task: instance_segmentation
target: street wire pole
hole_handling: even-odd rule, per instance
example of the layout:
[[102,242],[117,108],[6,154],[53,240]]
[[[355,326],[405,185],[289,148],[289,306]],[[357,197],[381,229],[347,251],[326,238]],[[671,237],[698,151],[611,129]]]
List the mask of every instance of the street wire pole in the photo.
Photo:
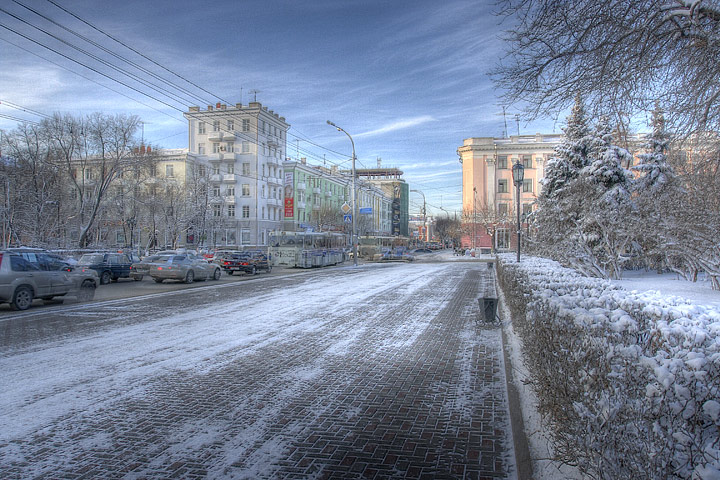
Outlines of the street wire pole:
[[329,120],[326,123],[336,128],[337,130],[346,134],[350,140],[352,145],[352,191],[351,195],[352,209],[352,224],[351,237],[353,253],[353,262],[354,266],[357,266],[357,258],[358,254],[357,249],[356,226],[357,209],[356,200],[356,169],[355,165],[356,161],[356,155],[354,141],[349,133]]
[[422,195],[423,197],[423,228],[425,232],[425,243],[429,242],[429,233],[427,229],[426,207],[426,201],[424,193],[418,190],[413,189],[409,191],[413,192],[418,193]]

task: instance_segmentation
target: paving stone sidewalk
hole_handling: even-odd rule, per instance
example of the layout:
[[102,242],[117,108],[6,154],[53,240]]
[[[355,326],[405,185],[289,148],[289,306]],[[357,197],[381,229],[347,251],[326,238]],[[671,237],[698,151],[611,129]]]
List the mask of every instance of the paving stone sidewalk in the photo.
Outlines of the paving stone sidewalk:
[[[508,404],[500,328],[479,322],[478,292],[489,271],[476,265],[455,265],[428,285],[428,290],[397,299],[372,298],[367,303],[377,309],[370,320],[357,318],[360,311],[351,310],[345,315],[328,316],[325,331],[297,333],[297,340],[256,345],[252,351],[217,358],[217,366],[206,371],[179,370],[136,386],[138,393],[93,412],[67,418],[28,439],[0,446],[2,478],[174,478],[292,478],[383,479],[387,478],[448,479],[494,479],[517,478]],[[408,331],[409,344],[382,343],[403,328],[403,315],[409,315],[423,296],[445,300],[440,311],[426,311],[428,324],[416,338]],[[63,443],[69,439],[87,448],[66,449]],[[343,342],[357,331],[363,321],[363,335]]]

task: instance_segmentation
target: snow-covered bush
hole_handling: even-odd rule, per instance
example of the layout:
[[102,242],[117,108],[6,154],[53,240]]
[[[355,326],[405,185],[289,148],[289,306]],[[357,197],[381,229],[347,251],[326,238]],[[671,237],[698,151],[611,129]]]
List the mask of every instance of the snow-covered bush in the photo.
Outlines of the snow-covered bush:
[[720,479],[720,311],[690,304],[681,299],[628,292],[606,280],[585,277],[550,260],[526,257],[518,265],[512,255],[501,255],[498,264],[498,280],[513,316],[514,327],[523,341],[523,350],[539,401],[539,409],[552,425],[557,457],[561,461],[576,465],[586,476],[602,479]]

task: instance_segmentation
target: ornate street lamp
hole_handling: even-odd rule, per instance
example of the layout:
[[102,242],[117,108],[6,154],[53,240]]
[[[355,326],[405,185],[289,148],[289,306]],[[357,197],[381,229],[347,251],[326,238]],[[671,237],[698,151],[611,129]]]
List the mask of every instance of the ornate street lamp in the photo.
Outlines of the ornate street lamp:
[[521,193],[520,188],[524,180],[524,167],[518,160],[512,168],[513,181],[517,191],[517,258],[517,262],[520,263],[520,248],[521,226],[520,211],[521,213]]

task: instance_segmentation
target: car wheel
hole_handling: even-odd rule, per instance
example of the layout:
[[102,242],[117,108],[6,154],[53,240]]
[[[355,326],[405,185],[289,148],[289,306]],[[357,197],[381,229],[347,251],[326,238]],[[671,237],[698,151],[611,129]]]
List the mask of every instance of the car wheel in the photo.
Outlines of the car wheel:
[[253,266],[250,273],[252,274],[250,275],[255,275],[257,274],[257,270],[255,266]]
[[187,284],[189,284],[193,283],[194,279],[194,272],[191,270],[189,270],[186,275],[185,278],[184,282]]
[[268,264],[267,273],[271,273],[272,267],[273,266],[269,265]]
[[85,280],[82,284],[78,293],[77,297],[79,302],[89,302],[94,298],[96,285],[90,280]]
[[33,291],[31,287],[27,286],[19,286],[15,291],[11,300],[10,305],[13,310],[25,310],[29,308],[32,303],[33,299]]
[[219,280],[221,276],[221,270],[218,268],[214,269],[213,280]]
[[230,270],[228,270],[226,271],[228,275],[234,275],[234,271]]
[[160,278],[153,278],[153,280],[157,283],[162,283],[164,279]]
[[111,273],[108,271],[104,271],[106,272],[103,272],[100,278],[100,283],[104,285],[110,283],[112,279]]

